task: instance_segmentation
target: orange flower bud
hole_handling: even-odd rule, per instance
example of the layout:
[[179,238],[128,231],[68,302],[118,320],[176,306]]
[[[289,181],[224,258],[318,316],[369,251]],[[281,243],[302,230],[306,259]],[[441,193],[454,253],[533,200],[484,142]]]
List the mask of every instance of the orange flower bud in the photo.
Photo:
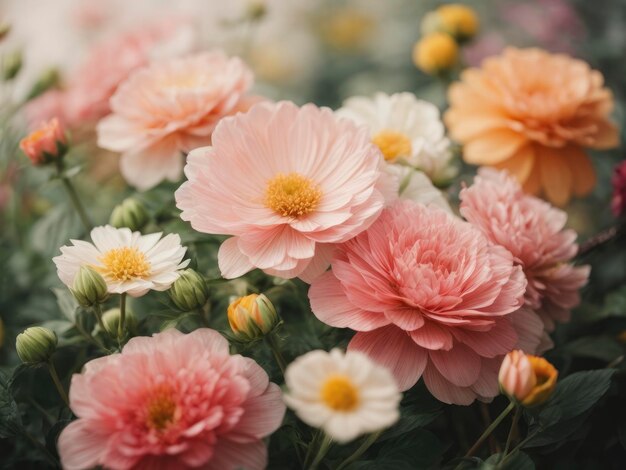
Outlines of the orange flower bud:
[[57,118],[53,119],[43,124],[37,129],[25,138],[21,140],[20,145],[21,150],[26,154],[34,165],[42,165],[58,159],[62,158],[67,150],[67,140],[64,129],[60,124]]
[[239,339],[251,341],[257,339],[270,332],[279,322],[279,318],[273,305],[269,299],[264,295],[251,294],[246,296],[235,299],[228,307],[228,319],[232,331]]
[[541,404],[549,398],[555,389],[558,373],[554,366],[543,358],[525,354],[521,351],[515,350],[506,355],[500,368],[499,377],[500,386],[503,393],[525,406],[532,406]]

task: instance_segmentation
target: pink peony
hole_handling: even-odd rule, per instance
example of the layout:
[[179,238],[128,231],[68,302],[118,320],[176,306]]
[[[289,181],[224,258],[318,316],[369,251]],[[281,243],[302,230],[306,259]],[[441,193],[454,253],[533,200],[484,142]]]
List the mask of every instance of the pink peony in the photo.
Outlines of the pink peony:
[[331,264],[332,270],[315,279],[309,291],[312,310],[321,321],[336,327],[348,327],[357,331],[349,346],[349,350],[360,350],[392,370],[402,391],[411,388],[423,375],[426,386],[435,397],[446,403],[469,404],[476,398],[488,399],[498,393],[497,373],[504,354],[517,346],[529,350],[538,346],[542,330],[541,321],[521,308],[526,284],[521,268],[514,266],[511,254],[502,247],[492,245],[481,232],[467,223],[434,206],[427,207],[410,201],[401,201],[384,211],[378,220],[364,233],[338,247]]
[[461,191],[461,214],[471,223],[482,231],[493,243],[503,246],[513,254],[516,264],[522,267],[527,278],[526,305],[536,311],[543,321],[547,330],[552,332],[556,321],[569,321],[571,309],[580,303],[579,289],[586,284],[590,270],[589,266],[575,267],[571,262],[577,252],[576,233],[572,230],[564,228],[567,218],[566,213],[535,197],[524,193],[518,182],[504,171],[482,168],[472,186]]
[[188,51],[192,46],[191,31],[186,23],[180,20],[167,20],[150,23],[138,29],[115,35],[95,45],[78,69],[73,72],[65,90],[51,90],[27,104],[25,111],[27,120],[31,123],[50,118],[57,117],[72,128],[77,128],[100,119],[110,112],[109,100],[121,82],[125,80],[131,72],[148,64],[152,59],[161,55],[173,55]]
[[78,418],[62,431],[58,443],[63,468],[70,470],[91,468],[97,466],[120,470],[133,468],[152,469],[182,469],[195,468],[229,470],[237,468],[263,469],[267,461],[267,451],[262,439],[280,427],[285,410],[279,387],[269,381],[263,369],[252,360],[238,355],[230,356],[227,341],[214,330],[200,329],[186,335],[171,329],[150,337],[137,337],[130,340],[121,353],[93,360],[86,364],[82,373],[73,376],[70,391],[71,409]]
[[327,268],[333,245],[348,240],[367,228],[378,216],[383,208],[386,196],[397,192],[397,187],[384,172],[382,155],[370,141],[367,129],[335,116],[330,110],[309,104],[300,108],[289,102],[258,104],[246,113],[225,119],[219,124],[213,136],[213,146],[191,151],[185,171],[188,180],[176,193],[177,206],[183,211],[181,217],[202,233],[234,235],[222,244],[217,256],[223,277],[235,279],[256,267],[270,274],[288,278],[296,276],[310,279]]
[[201,145],[210,144],[213,131],[221,118],[241,110],[245,95],[253,80],[252,72],[239,58],[228,58],[220,50],[182,58],[159,62],[137,71],[121,85],[111,100],[112,115],[105,118],[98,124],[98,145],[106,149],[122,153],[121,172],[127,181],[141,190],[149,189],[165,179],[176,181],[182,176],[183,159],[181,154]]
[[626,161],[624,161],[616,167],[612,178],[613,192],[611,207],[613,212],[616,217],[620,217],[626,215]]

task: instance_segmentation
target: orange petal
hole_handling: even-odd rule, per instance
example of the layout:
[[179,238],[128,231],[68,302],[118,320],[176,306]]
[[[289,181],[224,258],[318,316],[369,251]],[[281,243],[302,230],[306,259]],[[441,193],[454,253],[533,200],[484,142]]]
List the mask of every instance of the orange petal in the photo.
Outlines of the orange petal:
[[487,132],[508,128],[504,118],[494,114],[478,114],[469,110],[461,110],[457,107],[448,111],[444,116],[444,120],[449,129],[450,136],[455,140],[461,142],[465,142]]
[[535,161],[530,174],[526,180],[523,185],[523,189],[526,193],[535,195],[539,194],[541,187],[540,165],[537,159],[536,152],[534,152],[535,156]]
[[583,196],[590,193],[596,184],[596,174],[594,168],[590,159],[586,153],[580,148],[571,146],[568,150],[567,158],[572,173],[573,181],[573,192],[578,196]]
[[487,133],[469,142],[464,146],[463,153],[463,158],[467,163],[483,165],[493,165],[501,162],[509,158],[515,154],[519,148],[527,142],[527,138],[509,129],[499,129]]
[[494,166],[499,169],[503,169],[516,176],[521,185],[523,184],[528,180],[535,165],[535,152],[532,144],[527,144],[519,149],[512,157],[502,162],[495,165]]
[[557,149],[541,146],[537,146],[537,156],[540,167],[540,175],[542,188],[549,201],[558,206],[563,206],[569,201],[572,190],[573,177],[565,156],[562,155],[563,149]]
[[612,123],[608,121],[601,121],[596,123],[598,127],[598,131],[594,139],[594,143],[590,147],[595,149],[599,149],[603,150],[618,147],[620,143],[620,136],[617,127]]

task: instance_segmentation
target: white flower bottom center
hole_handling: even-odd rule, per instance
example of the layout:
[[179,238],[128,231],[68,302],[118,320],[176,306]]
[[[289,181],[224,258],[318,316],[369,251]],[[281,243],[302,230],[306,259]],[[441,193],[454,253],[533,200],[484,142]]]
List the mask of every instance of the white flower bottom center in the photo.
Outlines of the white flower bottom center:
[[372,141],[381,151],[386,161],[392,161],[399,157],[411,155],[412,147],[411,141],[405,134],[390,130],[383,130],[373,136]]
[[127,281],[139,278],[145,278],[149,276],[150,265],[145,255],[136,248],[132,247],[122,247],[107,251],[100,259],[103,265],[98,270],[104,275],[116,281]]
[[297,173],[290,173],[286,175],[279,173],[267,183],[265,195],[265,205],[279,214],[285,217],[293,217],[297,218],[308,214],[316,209],[322,197],[322,193],[318,185],[309,179]]
[[331,375],[326,379],[321,388],[321,400],[330,408],[337,411],[352,411],[359,405],[359,393],[356,387],[348,377],[341,375]]

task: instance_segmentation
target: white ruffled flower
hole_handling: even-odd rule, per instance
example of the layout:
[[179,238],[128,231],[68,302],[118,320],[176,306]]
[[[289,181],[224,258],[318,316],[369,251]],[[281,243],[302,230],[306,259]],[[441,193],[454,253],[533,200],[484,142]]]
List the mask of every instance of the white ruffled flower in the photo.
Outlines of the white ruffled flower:
[[127,228],[117,228],[108,225],[94,228],[91,233],[92,243],[79,240],[70,240],[74,245],[61,247],[61,255],[53,258],[60,279],[67,287],[72,287],[75,277],[81,266],[90,266],[102,275],[107,285],[108,292],[120,294],[125,293],[134,297],[142,296],[150,290],[165,291],[180,277],[179,271],[188,265],[189,260],[182,261],[187,248],[182,247],[179,235],[170,234],[161,239],[161,233],[142,235]]
[[326,434],[334,440],[341,443],[350,441],[363,434],[375,432],[393,425],[399,418],[399,406],[401,395],[393,377],[387,369],[373,362],[365,355],[356,351],[344,353],[338,349],[333,349],[330,353],[320,350],[312,351],[298,358],[288,366],[284,377],[289,391],[283,395],[285,403],[292,408],[300,419],[311,426],[323,429]]
[[388,163],[403,161],[422,171],[435,183],[443,183],[455,176],[458,170],[452,163],[452,154],[449,140],[445,135],[445,128],[441,120],[439,110],[435,105],[418,99],[411,93],[405,92],[391,95],[376,93],[373,98],[359,96],[350,98],[345,101],[342,108],[336,111],[338,115],[352,120],[358,124],[367,126],[370,130],[373,143],[377,145]]

